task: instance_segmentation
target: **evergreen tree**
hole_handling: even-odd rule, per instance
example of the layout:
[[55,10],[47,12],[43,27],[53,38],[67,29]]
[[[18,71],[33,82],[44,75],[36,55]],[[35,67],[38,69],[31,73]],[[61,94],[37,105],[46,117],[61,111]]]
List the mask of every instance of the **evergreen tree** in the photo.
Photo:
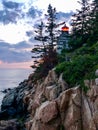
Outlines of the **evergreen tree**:
[[93,0],[92,4],[91,5],[92,8],[91,13],[91,32],[89,38],[89,43],[91,44],[95,44],[93,43],[98,41],[98,0]]
[[70,47],[71,49],[75,49],[79,47],[80,47],[87,42],[89,36],[90,26],[90,21],[89,23],[90,17],[90,9],[89,0],[82,0],[80,1],[79,2],[80,6],[81,4],[81,9],[79,10],[75,10],[77,11],[73,16],[73,18],[71,22],[72,27],[72,31],[71,36],[72,41],[70,41]]
[[45,43],[47,38],[48,37],[44,36],[44,25],[42,21],[41,21],[40,25],[37,25],[37,27],[35,31],[36,34],[35,39],[36,40],[40,41],[41,42],[37,45],[34,45],[36,46],[32,49],[31,53],[32,52],[34,55],[31,57],[36,60],[34,60],[34,65],[30,66],[33,68],[37,68],[40,63],[40,61],[38,59],[42,57],[46,54],[46,44]]
[[[32,53],[37,56],[32,56],[32,58],[36,58],[37,60],[34,61],[34,65],[30,66],[33,68],[36,68],[35,71],[39,76],[38,76],[39,78],[47,75],[48,71],[54,67],[58,62],[57,53],[55,49],[55,47],[59,34],[59,30],[57,28],[61,25],[65,23],[66,22],[60,23],[62,24],[57,24],[56,21],[56,9],[54,8],[49,4],[47,12],[47,14],[45,14],[45,15],[47,22],[45,25],[44,22],[41,22],[40,26],[39,24],[38,26],[36,30],[35,29],[36,34],[35,39],[36,40],[40,41],[40,45],[36,45],[32,50]],[[39,58],[41,59],[38,59]]]
[[56,21],[56,13],[57,15],[56,10],[55,8],[51,8],[53,7],[49,4],[47,12],[47,14],[45,14],[46,17],[48,21],[46,27],[46,31],[48,34],[48,40],[49,44],[53,50],[54,44],[53,43],[55,42],[56,38],[55,34],[56,24],[57,26]]

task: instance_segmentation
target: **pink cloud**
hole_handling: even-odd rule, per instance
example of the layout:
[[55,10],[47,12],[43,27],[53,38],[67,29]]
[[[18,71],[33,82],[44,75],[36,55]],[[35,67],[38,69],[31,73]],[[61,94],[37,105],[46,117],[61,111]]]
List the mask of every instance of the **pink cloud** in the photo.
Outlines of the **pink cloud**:
[[0,64],[1,66],[2,62],[0,59]]
[[19,68],[30,69],[31,67],[30,66],[34,63],[32,61],[26,62],[12,63],[5,63],[1,61],[0,62],[0,68]]

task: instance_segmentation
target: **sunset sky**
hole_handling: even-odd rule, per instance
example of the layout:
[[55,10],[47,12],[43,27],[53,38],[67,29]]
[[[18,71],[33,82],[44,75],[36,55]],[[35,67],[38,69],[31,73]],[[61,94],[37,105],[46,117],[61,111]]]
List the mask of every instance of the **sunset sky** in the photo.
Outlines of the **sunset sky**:
[[[0,41],[2,41],[12,44],[16,44],[23,41],[27,41],[28,43],[28,39],[29,39],[26,34],[26,31],[31,30],[33,30],[33,26],[30,25],[28,21],[29,21],[29,18],[26,17],[26,18],[18,20],[16,24],[14,23],[5,24],[1,22],[0,25]],[[79,9],[79,3],[78,5],[77,0],[60,0],[62,1],[56,0],[1,0],[6,2],[10,1],[19,3],[23,3],[24,4],[23,11],[24,12],[26,12],[30,7],[31,6],[33,5],[36,9],[40,9],[44,11],[43,12],[44,14],[47,10],[48,5],[50,4],[54,7],[56,7],[57,11],[61,11],[67,13],[65,12],[75,11],[78,7]],[[30,65],[32,65],[32,58],[31,61],[26,61],[28,62],[24,61],[18,62],[18,63],[13,61],[12,63],[6,62],[5,62],[0,59],[0,68],[29,68]],[[1,1],[0,5],[0,9],[1,11],[5,9],[4,6],[4,4],[3,6]],[[34,24],[35,23],[37,18],[32,20],[32,24]],[[13,47],[9,48],[9,49],[13,49],[12,48]],[[12,52],[11,54],[13,54]],[[15,49],[17,48],[14,49],[16,51]]]
[[26,69],[30,69],[31,67],[30,66],[34,63],[32,61],[28,62],[24,62],[16,63],[3,63],[1,60],[0,63],[0,68],[7,68],[11,69],[12,67],[12,69],[14,68],[18,68],[22,69],[20,68]]
[[[9,24],[4,26],[3,24],[0,24],[0,39],[1,39],[12,44],[14,44],[23,40],[28,40],[28,39],[25,34],[26,31],[30,28],[32,27],[27,23],[26,24],[27,19],[23,19],[21,20],[20,20],[16,23],[18,24]],[[29,4],[32,3],[33,3],[33,4],[36,8],[41,9],[46,12],[47,10],[47,6],[48,8],[49,3],[51,3],[53,7],[56,7],[57,11],[61,11],[66,12],[75,11],[78,7],[79,9],[79,3],[78,5],[77,0],[60,0],[62,1],[58,0],[12,0],[10,1],[17,2],[21,2],[25,3],[25,9],[26,11],[29,7]],[[5,0],[8,1],[10,0]]]

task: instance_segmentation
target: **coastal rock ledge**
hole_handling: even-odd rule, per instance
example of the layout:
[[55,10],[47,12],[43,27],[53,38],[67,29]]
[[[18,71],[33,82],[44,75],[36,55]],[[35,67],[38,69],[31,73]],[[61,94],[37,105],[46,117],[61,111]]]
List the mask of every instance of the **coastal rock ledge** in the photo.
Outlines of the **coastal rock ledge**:
[[32,88],[24,97],[23,99],[24,103],[28,105],[28,108],[27,108],[30,114],[30,118],[29,119],[25,124],[27,130],[98,130],[98,85],[96,81],[96,79],[91,81],[87,80],[84,81],[85,85],[90,89],[86,92],[88,93],[83,92],[79,86],[72,88],[68,88],[68,86],[66,82],[62,79],[62,73],[59,78],[57,76],[53,69],[52,71],[50,71],[48,75],[43,82],[37,82]]
[[[17,88],[18,90],[18,97],[22,92],[21,100],[22,106],[25,106],[26,108],[24,112],[28,111],[28,115],[26,120],[24,124],[26,130],[98,130],[98,79],[92,80],[86,80],[85,79],[84,84],[89,88],[86,94],[83,90],[82,90],[80,86],[78,86],[71,88],[68,85],[63,79],[62,77],[63,75],[62,74],[58,77],[55,72],[54,70],[51,70],[46,78],[41,81],[38,81],[34,84],[32,80],[33,74],[31,74],[26,82],[26,84],[22,85],[25,87],[19,87],[22,89]],[[5,104],[6,98],[4,98],[2,105],[4,109],[6,105],[6,102]],[[17,101],[17,97],[15,97],[14,100]],[[21,112],[24,107],[21,107]],[[11,102],[13,102],[12,99],[11,97]],[[10,93],[6,95],[10,95]],[[9,101],[7,97],[7,101]],[[17,108],[18,110],[18,106],[17,104]]]

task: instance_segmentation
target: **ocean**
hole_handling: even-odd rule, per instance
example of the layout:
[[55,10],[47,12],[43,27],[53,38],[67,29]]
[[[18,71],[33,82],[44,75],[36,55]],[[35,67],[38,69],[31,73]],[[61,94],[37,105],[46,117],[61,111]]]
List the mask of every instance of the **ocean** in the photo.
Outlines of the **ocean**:
[[[31,72],[32,74],[32,69],[0,69],[0,91],[2,91],[8,88],[13,88],[18,86],[20,82],[22,82],[25,78],[26,80]],[[5,94],[1,92],[0,93],[0,105],[1,103],[3,98]]]

